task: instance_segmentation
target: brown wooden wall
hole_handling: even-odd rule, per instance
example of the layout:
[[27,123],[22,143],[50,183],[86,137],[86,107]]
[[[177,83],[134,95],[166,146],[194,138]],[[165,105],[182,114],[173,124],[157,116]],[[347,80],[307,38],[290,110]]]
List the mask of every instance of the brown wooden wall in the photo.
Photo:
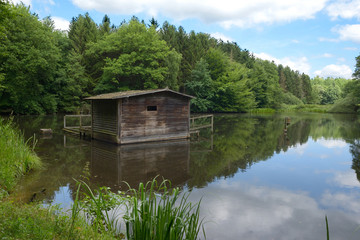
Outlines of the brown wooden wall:
[[[121,129],[119,138],[122,143],[139,142],[180,138],[184,138],[189,137],[189,121],[190,109],[189,98],[167,92],[160,92],[162,93],[149,94],[135,97],[131,97],[123,100],[121,110]],[[147,106],[156,106],[157,110],[155,111],[148,111]]]
[[118,133],[118,115],[117,117],[118,100],[97,100],[92,102],[92,133],[93,137],[99,139],[107,141],[116,142],[117,137]]

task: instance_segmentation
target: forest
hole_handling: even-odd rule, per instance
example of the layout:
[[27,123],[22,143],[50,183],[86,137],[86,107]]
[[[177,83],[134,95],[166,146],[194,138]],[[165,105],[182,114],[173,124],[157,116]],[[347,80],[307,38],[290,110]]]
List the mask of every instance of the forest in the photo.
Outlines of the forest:
[[68,31],[56,30],[51,17],[41,19],[26,6],[22,4],[15,5],[6,1],[0,1],[0,113],[31,114],[48,114],[60,112],[80,112],[89,104],[83,99],[96,94],[120,91],[165,88],[165,87],[195,96],[191,108],[193,112],[247,112],[262,108],[275,109],[285,109],[289,106],[316,104],[325,105],[332,104],[329,112],[347,112],[356,113],[360,105],[360,55],[356,59],[356,65],[352,79],[326,78],[316,77],[312,79],[306,74],[291,69],[287,66],[279,65],[269,61],[256,58],[249,50],[241,48],[236,42],[226,42],[214,38],[206,33],[186,32],[182,26],[177,27],[167,22],[161,25],[153,18],[147,21],[141,20],[135,17],[118,25],[112,24],[109,17],[105,15],[101,24],[96,24],[87,12],[72,18]]

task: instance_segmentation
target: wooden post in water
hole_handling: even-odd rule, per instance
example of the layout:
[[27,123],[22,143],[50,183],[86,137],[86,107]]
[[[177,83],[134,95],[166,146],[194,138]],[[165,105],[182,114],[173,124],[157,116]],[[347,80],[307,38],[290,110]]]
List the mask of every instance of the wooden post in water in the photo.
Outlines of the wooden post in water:
[[211,131],[213,134],[213,121],[214,123],[213,119],[213,115],[211,115]]

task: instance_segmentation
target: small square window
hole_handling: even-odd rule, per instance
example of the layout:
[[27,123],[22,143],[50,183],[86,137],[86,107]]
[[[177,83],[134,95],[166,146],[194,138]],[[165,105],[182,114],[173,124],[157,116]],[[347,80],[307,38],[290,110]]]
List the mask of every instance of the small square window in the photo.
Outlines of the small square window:
[[147,111],[157,111],[157,106],[147,106]]

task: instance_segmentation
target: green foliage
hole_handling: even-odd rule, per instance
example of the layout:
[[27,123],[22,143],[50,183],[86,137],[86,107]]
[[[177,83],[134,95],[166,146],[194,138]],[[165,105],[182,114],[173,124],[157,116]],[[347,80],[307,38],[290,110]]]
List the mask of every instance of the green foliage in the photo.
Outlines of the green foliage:
[[[93,228],[94,232],[98,232],[104,234],[109,233],[114,237],[118,236],[116,227],[118,226],[118,221],[121,220],[119,214],[111,215],[110,216],[109,211],[115,209],[124,204],[124,198],[122,193],[116,194],[112,193],[108,187],[101,187],[93,192],[89,186],[83,181],[77,182],[78,186],[76,193],[75,200],[71,210],[72,211],[71,218],[71,225],[69,233],[69,237],[73,239],[74,227],[75,223],[79,218],[80,213],[85,213],[86,219],[90,222],[90,226]],[[80,201],[80,196],[81,192],[84,196]]]
[[360,55],[355,58],[356,61],[355,70],[353,74],[353,77],[357,80],[359,80],[360,78]]
[[[339,98],[339,89],[330,87],[324,90],[316,85],[313,91],[309,76],[292,70],[288,67],[277,66],[272,62],[256,59],[247,49],[242,49],[235,43],[219,41],[206,33],[186,32],[183,27],[176,27],[165,21],[160,29],[158,22],[152,17],[149,26],[135,17],[128,22],[123,22],[117,27],[111,24],[110,19],[106,14],[99,26],[94,22],[88,13],[72,18],[68,34],[54,29],[54,23],[49,16],[41,21],[22,4],[14,5],[5,0],[0,6],[0,111],[27,114],[39,114],[52,113],[60,111],[69,112],[77,111],[84,103],[84,98],[94,94],[126,90],[162,88],[167,87],[182,92],[197,94],[196,89],[206,90],[209,94],[199,93],[193,103],[193,111],[234,112],[245,112],[255,108],[279,108],[282,103],[290,104],[299,103],[292,95],[306,103],[330,103]],[[203,59],[208,63],[207,68],[211,81],[198,82],[196,75],[197,65]],[[282,92],[286,93],[284,97],[279,98]]]
[[290,105],[282,104],[281,109],[280,109],[277,111],[284,112],[307,112],[326,113],[331,111],[329,109],[333,106],[331,105],[326,105],[310,104],[292,105]]
[[191,100],[191,106],[193,111],[198,112],[205,112],[212,107],[211,106],[212,103],[210,99],[213,97],[214,92],[213,87],[213,83],[208,69],[208,65],[204,59],[201,59],[196,65],[192,72],[191,81],[188,81],[185,86],[186,86],[187,92],[191,95],[195,96],[196,98]]
[[282,92],[280,96],[281,98],[281,102],[285,104],[292,105],[302,105],[303,103],[302,101],[291,93],[289,92]]
[[126,214],[124,218],[126,222],[126,235],[127,239],[167,239],[171,240],[186,239],[198,239],[199,232],[202,228],[202,222],[199,218],[200,210],[200,202],[194,204],[188,201],[189,194],[184,194],[180,192],[179,188],[169,189],[170,183],[165,180],[159,184],[156,179],[145,184],[140,183],[138,189],[130,189],[131,197],[129,197],[129,206]]
[[0,189],[4,190],[8,192],[12,191],[17,182],[22,175],[28,172],[34,168],[39,168],[41,165],[40,160],[34,152],[33,150],[36,142],[35,139],[30,139],[26,141],[23,136],[20,132],[14,125],[11,118],[7,120],[0,118],[0,163]]
[[176,88],[176,82],[177,72],[168,72],[177,70],[180,57],[177,53],[168,49],[165,41],[160,40],[159,36],[154,28],[148,28],[143,24],[134,19],[128,23],[121,26],[114,33],[109,35],[97,43],[92,45],[87,53],[87,57],[95,56],[96,60],[92,62],[101,63],[103,67],[99,82],[94,90],[99,93],[103,92],[116,91],[124,89],[151,89],[165,87],[166,83],[169,83]]
[[44,208],[40,204],[36,205],[25,204],[21,205],[12,203],[8,201],[0,202],[0,239],[32,239],[36,240],[51,239],[116,239],[108,233],[103,233],[101,234],[95,231],[82,219],[77,219],[73,226],[72,238],[69,238],[70,218],[65,214],[61,213],[57,207]]
[[343,96],[343,94],[342,90],[348,81],[348,80],[340,78],[328,78],[324,79],[319,77],[315,77],[311,82],[313,91],[314,91],[314,98],[313,96],[314,103],[323,104],[323,105],[328,104],[332,104]]
[[8,8],[10,15],[4,21],[6,38],[0,38],[0,61],[1,63],[0,72],[3,76],[4,80],[2,84],[2,94],[0,94],[0,108],[12,108],[16,113],[37,113],[54,112],[57,108],[57,103],[56,94],[54,90],[54,80],[57,70],[60,57],[60,50],[54,37],[53,30],[46,21],[42,22],[34,15],[30,13],[28,8],[21,4],[14,6],[9,4]]
[[[91,228],[96,232],[103,234],[109,233],[115,237],[123,238],[124,234],[120,232],[121,227],[121,223],[125,223],[125,235],[127,239],[197,239],[203,223],[199,220],[200,202],[194,204],[188,201],[189,194],[184,194],[177,188],[169,189],[170,185],[170,181],[164,180],[160,183],[155,178],[150,182],[144,184],[140,182],[138,190],[129,186],[128,195],[123,192],[116,194],[109,191],[109,188],[104,187],[94,191],[83,181],[78,182],[78,186],[74,203],[72,207],[72,211],[71,224],[69,232],[69,238],[74,239],[74,226],[81,218],[81,213],[84,213],[86,218],[90,223]],[[80,193],[84,193],[84,199],[80,198]],[[112,212],[116,214],[110,214]]]
[[294,71],[292,70],[287,66],[284,68],[281,64],[277,67],[279,78],[279,82],[280,86],[285,92],[289,92],[301,100],[305,103],[309,103],[313,102],[313,92],[311,83],[310,78],[309,76],[303,73],[301,75],[298,71]]
[[[97,27],[95,23],[91,18],[87,12],[84,17],[81,13],[78,17],[72,19],[70,23],[69,29],[68,36],[71,41],[72,46],[74,50],[78,53],[83,56],[87,49],[87,45],[91,42],[96,42],[98,38],[98,32]],[[104,16],[103,24],[101,30],[105,33],[107,25],[110,23],[110,19],[106,19]]]
[[249,86],[249,81],[250,81],[247,77],[248,73],[248,69],[243,65],[232,61],[227,63],[226,69],[219,81],[216,82],[216,88],[215,94],[212,100],[213,102],[213,111],[218,112],[246,112],[256,107],[255,96],[251,90]]
[[331,109],[330,108],[329,112],[338,113],[356,113],[358,112],[360,108],[358,99],[355,97],[353,93],[350,93],[344,98],[337,100]]
[[281,92],[279,85],[279,77],[277,71],[276,66],[273,62],[265,61],[257,59],[252,70],[249,75],[250,80],[249,84],[250,84],[251,89],[255,95],[256,102],[258,107],[263,108],[263,107],[278,108],[280,103],[278,96]]

